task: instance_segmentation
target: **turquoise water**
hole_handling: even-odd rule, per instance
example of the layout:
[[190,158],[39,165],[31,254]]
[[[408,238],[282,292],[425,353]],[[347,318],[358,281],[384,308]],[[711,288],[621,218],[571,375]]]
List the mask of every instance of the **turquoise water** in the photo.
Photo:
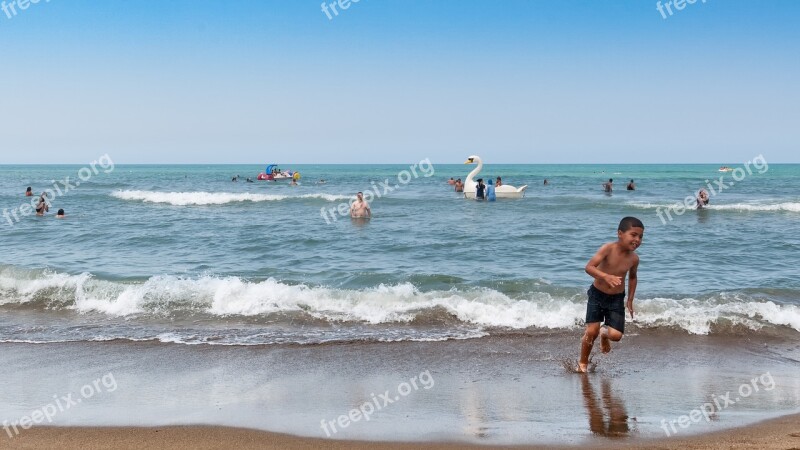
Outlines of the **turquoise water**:
[[[797,340],[800,324],[800,165],[751,165],[751,172],[719,173],[717,165],[485,165],[482,177],[502,176],[505,184],[528,186],[524,199],[483,202],[465,200],[445,183],[450,177],[465,178],[472,165],[418,164],[414,174],[407,165],[302,165],[283,168],[302,172],[299,187],[285,182],[243,182],[264,169],[259,165],[114,166],[100,169],[68,192],[56,197],[46,217],[4,215],[0,228],[4,251],[0,260],[0,340],[34,342],[123,339],[220,344],[312,343],[341,340],[430,340],[474,337],[520,331],[571,331],[580,326],[585,309],[585,291],[591,281],[582,268],[601,244],[615,239],[618,220],[632,214],[647,225],[640,256],[636,327],[706,335],[758,328]],[[66,177],[79,181],[81,166],[0,166],[0,203],[7,212],[19,210],[27,185],[38,193]],[[735,185],[713,195],[708,210],[658,214],[721,176]],[[331,213],[358,191],[376,191],[381,193],[371,203],[374,219],[363,224]],[[610,196],[599,187],[611,176],[616,188]],[[628,179],[636,179],[637,191],[624,190]],[[66,220],[53,218],[58,208],[66,209]],[[385,180],[393,190],[384,194]]]

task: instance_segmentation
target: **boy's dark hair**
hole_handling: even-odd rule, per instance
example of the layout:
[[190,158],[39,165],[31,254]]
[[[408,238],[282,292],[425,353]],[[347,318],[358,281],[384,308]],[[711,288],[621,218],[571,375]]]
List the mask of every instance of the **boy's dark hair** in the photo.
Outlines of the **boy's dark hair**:
[[613,182],[613,179],[611,178],[610,177],[609,182]]
[[624,232],[628,230],[633,227],[638,227],[643,229],[645,228],[642,222],[637,218],[628,216],[623,218],[619,223],[618,230]]
[[57,211],[57,215],[65,215],[64,209],[60,209]]

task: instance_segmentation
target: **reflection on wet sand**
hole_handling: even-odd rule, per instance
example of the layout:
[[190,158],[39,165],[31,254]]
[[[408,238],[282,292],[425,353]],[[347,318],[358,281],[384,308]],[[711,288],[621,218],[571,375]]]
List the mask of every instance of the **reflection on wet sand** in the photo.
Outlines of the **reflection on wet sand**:
[[597,398],[589,374],[582,376],[582,388],[584,401],[588,414],[590,430],[593,434],[613,438],[620,438],[625,437],[629,434],[630,430],[627,411],[621,399],[613,394],[610,380],[606,379],[601,379],[601,391],[600,402]]
[[463,416],[466,420],[463,431],[468,435],[484,439],[487,435],[488,429],[486,425],[488,420],[485,409],[485,401],[480,398],[482,393],[474,384],[466,386],[460,400],[460,408]]

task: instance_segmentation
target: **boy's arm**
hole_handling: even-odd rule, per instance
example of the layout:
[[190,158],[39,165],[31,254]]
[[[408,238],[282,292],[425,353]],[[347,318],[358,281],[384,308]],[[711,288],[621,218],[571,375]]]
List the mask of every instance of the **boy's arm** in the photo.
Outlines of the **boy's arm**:
[[623,279],[621,277],[607,274],[599,270],[598,267],[607,256],[613,244],[604,244],[598,251],[588,262],[585,268],[586,273],[594,278],[605,282],[612,287],[616,287],[623,283]]
[[639,261],[638,256],[636,260],[629,272],[628,283],[628,288],[629,292],[627,302],[627,307],[630,313],[632,320],[634,315],[633,302],[638,281],[637,273]]

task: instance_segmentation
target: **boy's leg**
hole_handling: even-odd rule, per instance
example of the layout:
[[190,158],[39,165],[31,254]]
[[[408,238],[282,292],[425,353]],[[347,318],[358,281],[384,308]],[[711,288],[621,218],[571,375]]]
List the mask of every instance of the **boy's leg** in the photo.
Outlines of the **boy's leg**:
[[587,323],[585,332],[581,340],[581,354],[578,366],[578,371],[583,373],[587,372],[589,357],[591,353],[595,339],[596,339],[600,331],[600,322],[594,322],[592,323]]
[[610,341],[618,342],[622,338],[623,334],[614,328],[607,325],[602,327],[600,331],[601,345],[601,349],[603,353],[609,353],[611,350],[611,346]]
[[593,344],[599,333],[600,329],[600,323],[604,320],[604,316],[600,299],[598,295],[599,291],[592,285],[587,292],[588,301],[587,302],[587,309],[585,321],[586,325],[586,329],[581,341],[581,354],[578,365],[578,371],[583,373],[587,372],[589,357],[592,350]]
[[608,331],[609,331],[607,326],[603,326],[600,331],[601,345],[601,349],[602,353],[606,354],[610,352],[611,350]]
[[625,312],[621,300],[618,305],[616,304],[607,312],[605,325],[600,332],[601,340],[601,348],[603,353],[609,353],[611,349],[610,341],[618,342],[622,338],[624,331]]

